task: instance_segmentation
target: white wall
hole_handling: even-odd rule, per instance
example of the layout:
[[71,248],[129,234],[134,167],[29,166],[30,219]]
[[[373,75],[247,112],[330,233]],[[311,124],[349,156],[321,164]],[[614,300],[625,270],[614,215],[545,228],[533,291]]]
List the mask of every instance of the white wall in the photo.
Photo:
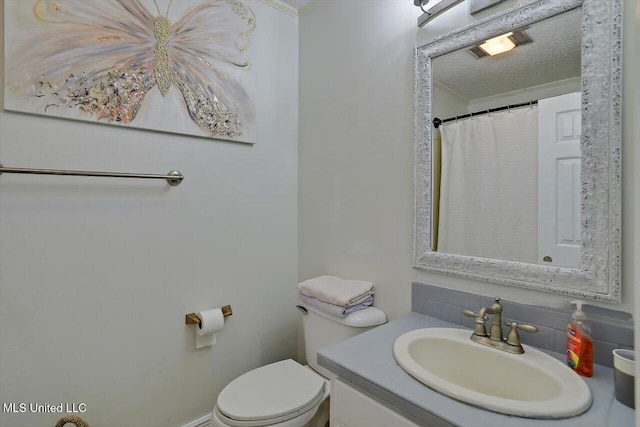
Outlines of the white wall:
[[[0,176],[0,402],[86,403],[88,410],[83,416],[93,427],[179,426],[211,410],[219,391],[232,379],[253,367],[296,355],[295,285],[297,281],[297,165],[298,65],[297,20],[256,0],[245,1],[255,12],[257,25],[252,41],[257,87],[257,142],[255,146],[34,116],[0,111],[0,160],[5,166],[59,168],[157,173],[178,169],[187,177],[177,188],[158,181],[4,175]],[[234,311],[214,347],[195,350],[193,325],[184,325],[184,314],[230,303]],[[1,427],[54,426],[60,414],[0,414]]]
[[[375,303],[394,318],[410,311],[410,283],[414,281],[532,304],[561,305],[568,297],[418,271],[412,268],[413,200],[413,129],[414,47],[474,20],[464,2],[436,18],[421,29],[417,29],[416,20],[421,11],[410,0],[344,1],[315,1],[300,12],[299,258],[299,279],[325,273],[374,280],[378,286]],[[623,207],[624,237],[633,235],[632,201],[638,190],[638,182],[633,180],[633,157],[638,154],[631,117],[624,117]],[[629,237],[623,241],[623,300],[621,305],[598,304],[618,310],[633,312],[633,265],[639,250]],[[636,84],[637,74],[630,50],[634,46],[627,43],[625,47],[624,83],[626,89]],[[517,3],[510,0],[476,17],[482,17]],[[633,105],[633,97],[625,97],[623,107],[625,111]],[[625,23],[628,27],[634,23],[625,14]]]
[[413,119],[413,65],[412,48],[415,43],[417,9],[408,1],[315,1],[300,11],[299,221],[299,279],[327,273],[345,277],[373,280],[377,283],[376,303],[393,318],[408,313],[410,305],[410,282],[415,277],[411,267]]
[[434,84],[433,88],[432,109],[432,117],[444,119],[461,115],[471,112],[469,106],[469,101],[449,90],[444,86]]

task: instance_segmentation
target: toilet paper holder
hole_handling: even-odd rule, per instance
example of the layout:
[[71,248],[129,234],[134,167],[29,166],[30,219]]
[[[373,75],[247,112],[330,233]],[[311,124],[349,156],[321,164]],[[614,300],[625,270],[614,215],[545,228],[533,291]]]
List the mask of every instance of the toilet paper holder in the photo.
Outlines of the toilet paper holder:
[[[188,324],[198,324],[200,323],[200,319],[198,317],[196,313],[190,313],[185,315],[185,323]],[[224,318],[232,315],[232,309],[230,305],[226,305],[226,306],[221,307],[221,310]]]

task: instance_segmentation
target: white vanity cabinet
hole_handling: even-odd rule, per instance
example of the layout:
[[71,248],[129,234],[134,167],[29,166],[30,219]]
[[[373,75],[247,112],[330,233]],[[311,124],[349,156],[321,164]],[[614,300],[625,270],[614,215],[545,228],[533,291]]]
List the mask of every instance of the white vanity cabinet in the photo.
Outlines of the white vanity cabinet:
[[330,414],[330,427],[429,427],[427,426],[421,426],[411,421],[397,413],[370,397],[355,389],[337,378],[331,381]]

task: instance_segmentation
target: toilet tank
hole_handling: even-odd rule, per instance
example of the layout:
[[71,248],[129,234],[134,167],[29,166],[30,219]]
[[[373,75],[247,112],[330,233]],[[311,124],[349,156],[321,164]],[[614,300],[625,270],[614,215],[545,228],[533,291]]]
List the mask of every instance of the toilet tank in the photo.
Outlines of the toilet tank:
[[324,313],[315,308],[298,301],[298,307],[302,313],[302,318],[306,357],[308,365],[325,377],[331,379],[337,376],[317,364],[317,351],[330,345],[350,338],[387,322],[386,314],[381,310],[375,307],[370,307],[354,312],[344,318],[338,318]]

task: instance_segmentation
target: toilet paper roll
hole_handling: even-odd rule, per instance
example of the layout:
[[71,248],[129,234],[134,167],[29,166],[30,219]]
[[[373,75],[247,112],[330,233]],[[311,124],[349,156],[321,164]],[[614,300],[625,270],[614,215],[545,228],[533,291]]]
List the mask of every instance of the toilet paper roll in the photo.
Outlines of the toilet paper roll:
[[200,348],[216,344],[215,333],[223,329],[224,325],[224,317],[220,308],[214,309],[196,313],[196,314],[200,321],[196,328],[196,348]]

